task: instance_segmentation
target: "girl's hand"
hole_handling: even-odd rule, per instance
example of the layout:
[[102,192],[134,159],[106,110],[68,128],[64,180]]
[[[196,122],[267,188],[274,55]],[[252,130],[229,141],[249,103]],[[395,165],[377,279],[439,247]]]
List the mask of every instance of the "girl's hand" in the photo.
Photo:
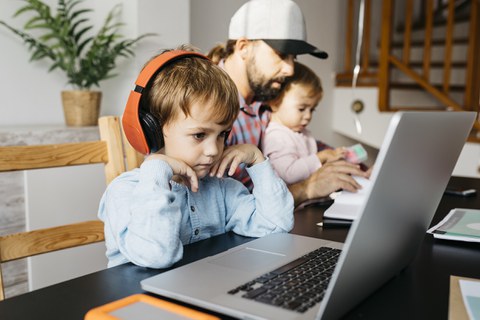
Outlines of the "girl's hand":
[[317,156],[322,164],[329,162],[340,160],[346,156],[348,150],[344,147],[338,147],[340,148],[332,149],[326,149],[319,152],[317,152]]
[[194,170],[183,161],[161,154],[151,154],[146,157],[145,160],[146,161],[154,159],[159,159],[164,161],[168,163],[172,170],[174,175],[180,176],[187,186],[194,192],[198,192],[198,178]]
[[265,158],[260,150],[255,146],[251,144],[239,144],[237,145],[230,146],[225,149],[220,160],[214,165],[210,171],[210,176],[217,176],[218,178],[222,177],[227,169],[228,167],[228,175],[232,176],[235,172],[240,163],[244,163],[249,166],[263,162]]

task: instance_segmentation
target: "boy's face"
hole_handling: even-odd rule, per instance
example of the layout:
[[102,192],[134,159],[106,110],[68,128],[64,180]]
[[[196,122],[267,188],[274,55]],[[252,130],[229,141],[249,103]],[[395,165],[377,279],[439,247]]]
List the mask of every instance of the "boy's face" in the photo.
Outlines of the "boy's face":
[[278,106],[275,106],[275,109],[272,115],[273,120],[280,123],[296,132],[300,132],[305,129],[311,120],[314,111],[319,101],[319,97],[312,97],[308,89],[304,86],[296,84],[292,84],[289,89],[285,94],[282,100]]
[[250,42],[249,56],[246,63],[247,70],[247,76],[250,88],[254,93],[257,100],[263,101],[270,100],[276,97],[282,88],[283,83],[286,77],[292,76],[294,71],[294,55],[283,55],[276,51],[263,41],[255,41],[254,43]]
[[170,157],[183,161],[193,169],[196,173],[198,178],[203,178],[208,174],[211,168],[220,158],[223,152],[225,137],[230,127],[225,125],[219,125],[213,120],[212,113],[213,108],[209,103],[204,104],[194,103],[190,109],[190,115],[188,116],[180,112],[175,119],[168,124],[164,125],[163,129],[165,145],[165,154]]

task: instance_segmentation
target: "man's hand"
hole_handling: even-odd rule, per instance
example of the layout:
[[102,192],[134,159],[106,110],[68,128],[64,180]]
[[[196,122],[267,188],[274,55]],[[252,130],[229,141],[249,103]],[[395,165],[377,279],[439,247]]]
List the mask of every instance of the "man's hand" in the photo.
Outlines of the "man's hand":
[[159,159],[164,161],[168,163],[172,170],[174,175],[180,176],[187,186],[189,186],[193,193],[198,191],[198,178],[194,170],[188,165],[183,161],[161,154],[151,154],[146,157],[145,160],[146,161],[154,159]]
[[359,165],[349,163],[341,159],[340,161],[328,162],[311,175],[308,179],[289,186],[289,189],[293,196],[295,201],[295,205],[297,205],[304,201],[311,199],[328,196],[331,193],[341,189],[353,192],[355,192],[362,187],[350,176],[354,175],[368,178],[371,171],[365,172],[360,169]]
[[232,176],[235,172],[240,163],[244,163],[247,165],[253,165],[264,161],[265,159],[261,151],[255,146],[251,144],[237,144],[239,145],[228,146],[224,151],[221,159],[214,165],[210,171],[210,176],[222,177],[227,169],[228,167],[228,175]]

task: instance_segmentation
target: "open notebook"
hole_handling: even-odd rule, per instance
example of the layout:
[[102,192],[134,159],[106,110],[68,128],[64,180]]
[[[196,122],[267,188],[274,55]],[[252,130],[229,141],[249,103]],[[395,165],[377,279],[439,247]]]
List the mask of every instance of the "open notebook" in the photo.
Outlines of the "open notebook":
[[363,203],[364,203],[372,185],[372,180],[361,177],[356,176],[352,177],[363,187],[355,193],[346,191],[342,191],[336,192],[330,195],[330,197],[335,200],[332,205],[324,212],[324,217],[328,218],[337,219],[342,219],[353,220],[359,216],[361,211],[361,207]]
[[353,223],[344,244],[315,238],[286,233],[271,234],[223,252],[168,271],[141,281],[141,286],[144,290],[244,319],[338,319],[407,266],[415,256],[433,216],[476,116],[475,112],[406,112],[394,114],[391,121],[370,178],[372,185],[367,191],[357,219]]

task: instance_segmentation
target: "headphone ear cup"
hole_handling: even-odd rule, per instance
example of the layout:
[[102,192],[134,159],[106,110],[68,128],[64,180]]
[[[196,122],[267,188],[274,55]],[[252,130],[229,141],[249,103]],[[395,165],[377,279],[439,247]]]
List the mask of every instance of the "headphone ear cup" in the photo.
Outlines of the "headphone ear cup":
[[158,120],[150,113],[141,109],[137,112],[139,112],[139,118],[143,131],[145,137],[151,153],[155,153],[164,147],[164,141],[163,137],[162,128]]

